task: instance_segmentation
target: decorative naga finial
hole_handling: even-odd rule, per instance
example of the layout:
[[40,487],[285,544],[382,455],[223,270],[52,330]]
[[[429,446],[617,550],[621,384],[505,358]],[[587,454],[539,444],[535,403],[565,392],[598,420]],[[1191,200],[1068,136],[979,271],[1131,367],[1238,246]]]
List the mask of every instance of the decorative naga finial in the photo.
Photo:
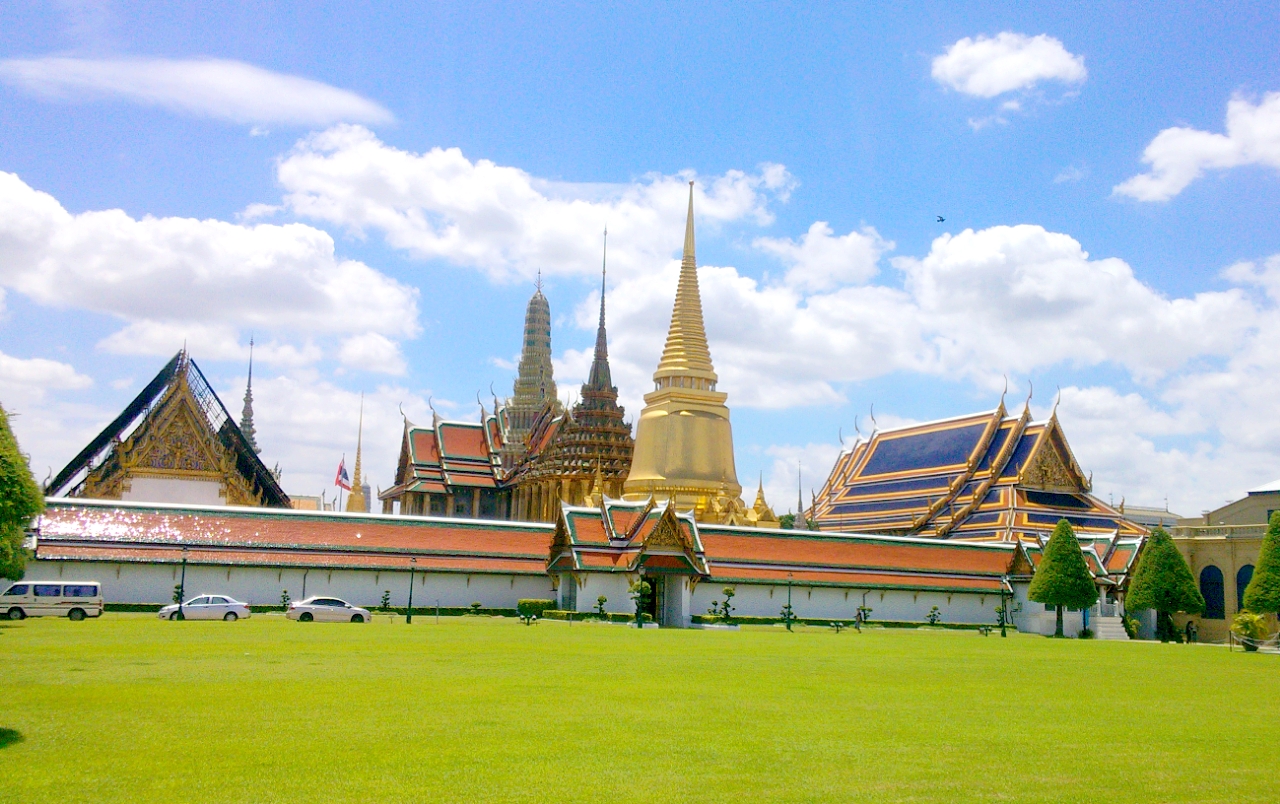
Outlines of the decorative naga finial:
[[1034,393],[1034,387],[1033,382],[1029,377],[1028,381],[1029,389],[1028,395],[1024,404],[1024,409],[1029,411],[1029,405]]
[[873,434],[878,431],[878,424],[874,416],[874,403],[872,403],[870,407],[870,417],[872,422],[873,428]]
[[842,426],[838,428],[838,440],[840,444],[842,451],[845,445],[843,437]]
[[1004,388],[1000,400],[999,407],[1003,408],[1008,389],[1008,377],[1006,373],[1004,376]]
[[433,404],[433,396],[429,395],[428,402],[428,406],[432,413],[432,425],[433,429],[440,423],[440,417]]
[[854,424],[856,433],[857,433],[859,441],[862,439],[862,435],[859,424],[859,419],[858,415],[855,415],[855,422]]
[[1056,411],[1060,402],[1061,398],[1061,389],[1060,384],[1057,388],[1057,392],[1050,416],[1051,419],[1056,418]]

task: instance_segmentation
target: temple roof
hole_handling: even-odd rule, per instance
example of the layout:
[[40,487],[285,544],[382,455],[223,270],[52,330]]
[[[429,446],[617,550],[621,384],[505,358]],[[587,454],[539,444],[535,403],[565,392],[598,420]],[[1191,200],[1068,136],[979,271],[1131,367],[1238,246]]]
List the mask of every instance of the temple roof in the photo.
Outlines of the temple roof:
[[91,473],[109,470],[108,462],[118,462],[120,445],[146,433],[151,424],[171,412],[168,407],[188,403],[192,409],[184,421],[192,424],[189,434],[201,440],[207,437],[230,455],[230,462],[245,484],[266,506],[287,508],[291,503],[274,475],[262,462],[253,446],[231,416],[197,365],[183,350],[176,354],[114,420],[109,424],[46,485],[45,493],[52,496],[64,494],[78,495]]
[[[1019,543],[987,543],[698,524],[690,514],[677,514],[673,507],[606,499],[598,508],[563,506],[548,558],[548,571],[636,572],[640,570],[669,572],[676,566],[715,583],[787,582],[869,589],[908,589],[998,593],[1010,591],[1009,579],[1029,577],[1033,570],[1025,548]],[[668,563],[655,570],[652,561],[654,534],[665,525],[670,533],[674,523],[680,539],[666,538]]]
[[378,496],[383,500],[396,498],[406,492],[447,493],[454,488],[497,488],[502,482],[502,433],[496,416],[485,411],[482,405],[480,422],[436,421],[433,427],[422,427],[405,421],[401,450],[394,485]]
[[1055,414],[1045,421],[1031,422],[1028,407],[1019,415],[1008,415],[1001,403],[997,410],[876,432],[841,454],[817,499],[813,514],[823,530],[892,533],[950,539],[1011,540],[1044,538],[1063,517],[1084,535],[1142,536],[1146,530],[1091,494],[1091,481],[1077,463]]
[[443,572],[542,575],[553,529],[550,525],[483,520],[249,508],[189,506],[94,500],[50,498],[35,528],[37,559],[177,563],[185,558],[189,563],[281,567],[364,568],[408,569],[410,558],[415,558],[417,569]]

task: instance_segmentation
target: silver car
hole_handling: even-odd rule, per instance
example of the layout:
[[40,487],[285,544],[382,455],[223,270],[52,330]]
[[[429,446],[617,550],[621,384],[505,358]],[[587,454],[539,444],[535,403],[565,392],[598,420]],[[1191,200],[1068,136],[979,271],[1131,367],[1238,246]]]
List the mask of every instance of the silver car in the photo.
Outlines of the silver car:
[[237,601],[227,596],[211,595],[206,594],[194,598],[182,604],[172,604],[159,609],[158,618],[170,620],[218,620],[233,621],[251,616],[251,612],[247,603]]
[[340,599],[331,597],[313,596],[302,601],[290,604],[286,613],[288,619],[304,622],[316,621],[365,623],[371,621],[370,612],[366,609],[354,606]]

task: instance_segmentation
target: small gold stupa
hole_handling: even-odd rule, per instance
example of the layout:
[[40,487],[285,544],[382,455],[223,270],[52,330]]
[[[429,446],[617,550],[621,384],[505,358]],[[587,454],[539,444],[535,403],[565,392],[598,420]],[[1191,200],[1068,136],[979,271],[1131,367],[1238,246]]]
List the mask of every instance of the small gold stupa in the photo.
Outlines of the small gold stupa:
[[736,473],[727,394],[716,390],[718,378],[709,353],[700,299],[695,252],[692,181],[690,193],[682,263],[672,317],[664,351],[653,377],[656,388],[644,397],[645,406],[638,420],[632,465],[623,489],[627,499],[674,499],[678,510],[693,510],[698,521],[744,523],[746,511]]

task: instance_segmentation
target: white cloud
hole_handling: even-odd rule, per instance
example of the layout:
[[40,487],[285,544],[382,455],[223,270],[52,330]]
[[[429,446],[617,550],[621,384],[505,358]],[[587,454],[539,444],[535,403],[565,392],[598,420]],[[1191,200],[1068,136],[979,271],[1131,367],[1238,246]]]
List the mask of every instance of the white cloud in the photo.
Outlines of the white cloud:
[[991,38],[981,34],[975,38],[965,37],[954,43],[942,54],[933,59],[931,75],[939,83],[967,95],[989,99],[1015,90],[1030,90],[1043,81],[1056,81],[1068,84],[1077,84],[1084,81],[1087,75],[1083,57],[1071,54],[1058,39],[1043,34],[1032,37],[1006,30]]
[[[12,174],[0,172],[0,286],[7,286],[46,306],[91,310],[124,319],[129,326],[104,340],[103,347],[120,353],[168,355],[177,350],[183,339],[195,341],[219,355],[242,354],[236,331],[245,329],[299,335],[376,333],[393,338],[413,337],[418,332],[416,292],[362,263],[335,257],[333,240],[327,233],[306,225],[239,225],[221,221],[180,218],[133,218],[119,210],[93,211],[72,215],[51,196],[33,189]],[[319,358],[312,345],[294,346],[267,343],[262,354],[264,361],[287,364]]]
[[1113,192],[1143,201],[1167,201],[1180,193],[1192,182],[1201,177],[1206,169],[1224,169],[1254,164],[1280,169],[1280,92],[1271,92],[1255,105],[1239,95],[1229,100],[1226,117],[1226,134],[1217,134],[1188,127],[1172,127],[1159,132],[1144,151],[1142,161],[1151,167],[1151,172],[1134,176],[1114,187]]
[[[420,154],[389,147],[364,127],[342,125],[304,139],[278,165],[278,179],[286,191],[285,205],[296,214],[342,226],[357,234],[379,231],[390,245],[424,258],[443,258],[461,266],[476,268],[493,278],[533,277],[540,268],[546,274],[589,275],[599,271],[601,233],[607,223],[610,233],[610,272],[622,276],[660,266],[681,243],[690,174],[674,176],[650,175],[626,185],[594,185],[542,181],[519,169],[466,158],[460,150],[436,148]],[[754,175],[738,171],[699,179],[695,190],[698,221],[704,227],[745,220],[764,226],[774,219],[767,205],[771,199],[785,200],[795,182],[782,166],[765,164]]]
[[398,343],[376,332],[371,332],[353,336],[344,340],[339,350],[339,360],[345,366],[365,371],[401,375],[405,373],[407,368]]
[[805,290],[826,290],[838,285],[860,283],[873,277],[878,271],[878,262],[883,253],[894,248],[894,243],[882,239],[875,229],[869,226],[842,236],[835,237],[828,223],[820,221],[812,224],[798,243],[789,238],[757,238],[752,245],[776,256],[789,267],[786,277],[786,284]]
[[355,93],[309,79],[274,72],[242,62],[220,59],[114,58],[94,59],[54,56],[0,61],[0,81],[49,99],[115,98],[199,116],[220,119],[243,124],[286,124],[318,126],[341,122],[389,123],[395,117],[382,106]]
[[42,401],[48,391],[65,390],[81,390],[92,386],[92,379],[79,373],[69,364],[42,358],[19,358],[0,352],[0,403],[10,408],[13,401],[36,402]]
[[1055,184],[1068,183],[1077,183],[1088,175],[1086,170],[1075,166],[1067,166],[1060,171],[1055,177],[1053,181]]

